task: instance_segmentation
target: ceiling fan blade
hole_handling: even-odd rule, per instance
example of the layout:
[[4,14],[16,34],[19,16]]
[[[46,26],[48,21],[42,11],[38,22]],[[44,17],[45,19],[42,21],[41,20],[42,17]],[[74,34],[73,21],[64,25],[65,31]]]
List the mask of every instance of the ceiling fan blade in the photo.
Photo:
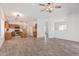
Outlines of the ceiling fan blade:
[[61,8],[61,6],[55,6],[55,8]]
[[40,4],[42,6],[46,6],[44,4]]
[[42,12],[46,10],[47,9],[43,9],[43,10],[40,11]]

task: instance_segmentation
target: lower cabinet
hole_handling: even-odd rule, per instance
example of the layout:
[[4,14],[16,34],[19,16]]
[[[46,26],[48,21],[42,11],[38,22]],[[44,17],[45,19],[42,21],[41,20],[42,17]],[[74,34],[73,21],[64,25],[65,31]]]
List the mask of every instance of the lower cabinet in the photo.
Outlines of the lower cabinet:
[[5,40],[13,39],[12,38],[12,33],[10,32],[5,32]]
[[27,37],[27,33],[25,32],[20,32],[21,39],[22,38],[26,38]]
[[37,38],[37,31],[33,31],[33,37],[36,38]]

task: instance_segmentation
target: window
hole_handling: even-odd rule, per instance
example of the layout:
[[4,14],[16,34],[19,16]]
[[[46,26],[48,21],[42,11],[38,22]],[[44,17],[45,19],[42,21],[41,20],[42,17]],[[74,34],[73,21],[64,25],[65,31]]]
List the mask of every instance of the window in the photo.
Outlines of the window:
[[59,25],[59,31],[63,31],[67,29],[67,25],[65,24],[61,24],[63,25]]

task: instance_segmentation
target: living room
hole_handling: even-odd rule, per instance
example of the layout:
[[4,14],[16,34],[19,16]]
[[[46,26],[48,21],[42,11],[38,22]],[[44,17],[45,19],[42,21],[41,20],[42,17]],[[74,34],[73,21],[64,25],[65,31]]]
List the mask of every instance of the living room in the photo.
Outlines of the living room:
[[[54,56],[53,55],[59,56],[66,55],[70,56],[68,55],[79,55],[78,43],[79,41],[79,33],[78,29],[79,30],[78,26],[79,24],[79,19],[78,21],[79,17],[79,7],[78,9],[79,4],[77,3],[64,3],[53,5],[53,3],[48,3],[44,4],[40,3],[24,3],[26,4],[20,3],[21,4],[15,3],[2,3],[4,4],[0,4],[1,8],[1,16],[0,14],[1,20],[0,19],[1,25],[1,35],[0,44],[1,48],[0,53],[1,51],[0,55],[38,55],[36,56],[41,55],[50,56],[50,55]],[[47,9],[42,9],[45,7]],[[54,10],[53,8],[54,6]]]

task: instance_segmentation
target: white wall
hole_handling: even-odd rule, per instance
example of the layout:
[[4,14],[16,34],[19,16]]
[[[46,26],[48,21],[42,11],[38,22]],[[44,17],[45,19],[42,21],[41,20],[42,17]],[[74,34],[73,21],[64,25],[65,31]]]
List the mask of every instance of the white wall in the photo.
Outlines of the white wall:
[[33,36],[33,28],[37,22],[38,21],[28,21],[26,24],[27,27],[26,28],[28,35],[29,36]]
[[79,24],[79,18],[78,14],[73,14],[69,15],[67,19],[67,23],[68,27],[67,30],[62,32],[58,31],[54,34],[57,34],[55,35],[56,37],[66,39],[75,41],[79,41],[79,26],[78,28]]
[[0,48],[4,42],[5,39],[4,34],[4,22],[1,18],[0,20],[0,28],[1,26],[0,30],[1,28],[0,35],[1,33],[0,38]]
[[38,19],[37,22],[37,35],[38,39],[40,37],[45,37],[45,23],[44,19]]
[[[58,19],[56,18],[55,20],[55,17],[53,21],[53,18],[49,19],[48,20],[48,33],[49,31],[48,35],[49,33],[49,38],[57,37],[58,38],[70,40],[75,41],[79,41],[79,14],[78,13],[76,14],[77,13],[71,14],[70,14],[66,16],[61,18],[62,19]],[[44,37],[45,35],[45,19],[39,19],[38,22],[38,37]],[[62,23],[67,25],[67,29],[63,31],[56,30],[55,27],[55,23]],[[67,17],[66,18],[66,19],[63,18]],[[58,20],[58,21],[57,22],[57,20]],[[60,20],[60,21],[59,22],[59,20]]]
[[32,36],[33,34],[32,35],[33,31],[33,25],[29,23],[27,23],[26,27],[27,25],[26,29],[28,34],[28,36]]
[[1,34],[0,37],[0,49],[3,44],[5,40],[4,29],[4,22],[6,19],[6,15],[5,17],[4,11],[0,5],[0,31],[1,29],[0,34]]

